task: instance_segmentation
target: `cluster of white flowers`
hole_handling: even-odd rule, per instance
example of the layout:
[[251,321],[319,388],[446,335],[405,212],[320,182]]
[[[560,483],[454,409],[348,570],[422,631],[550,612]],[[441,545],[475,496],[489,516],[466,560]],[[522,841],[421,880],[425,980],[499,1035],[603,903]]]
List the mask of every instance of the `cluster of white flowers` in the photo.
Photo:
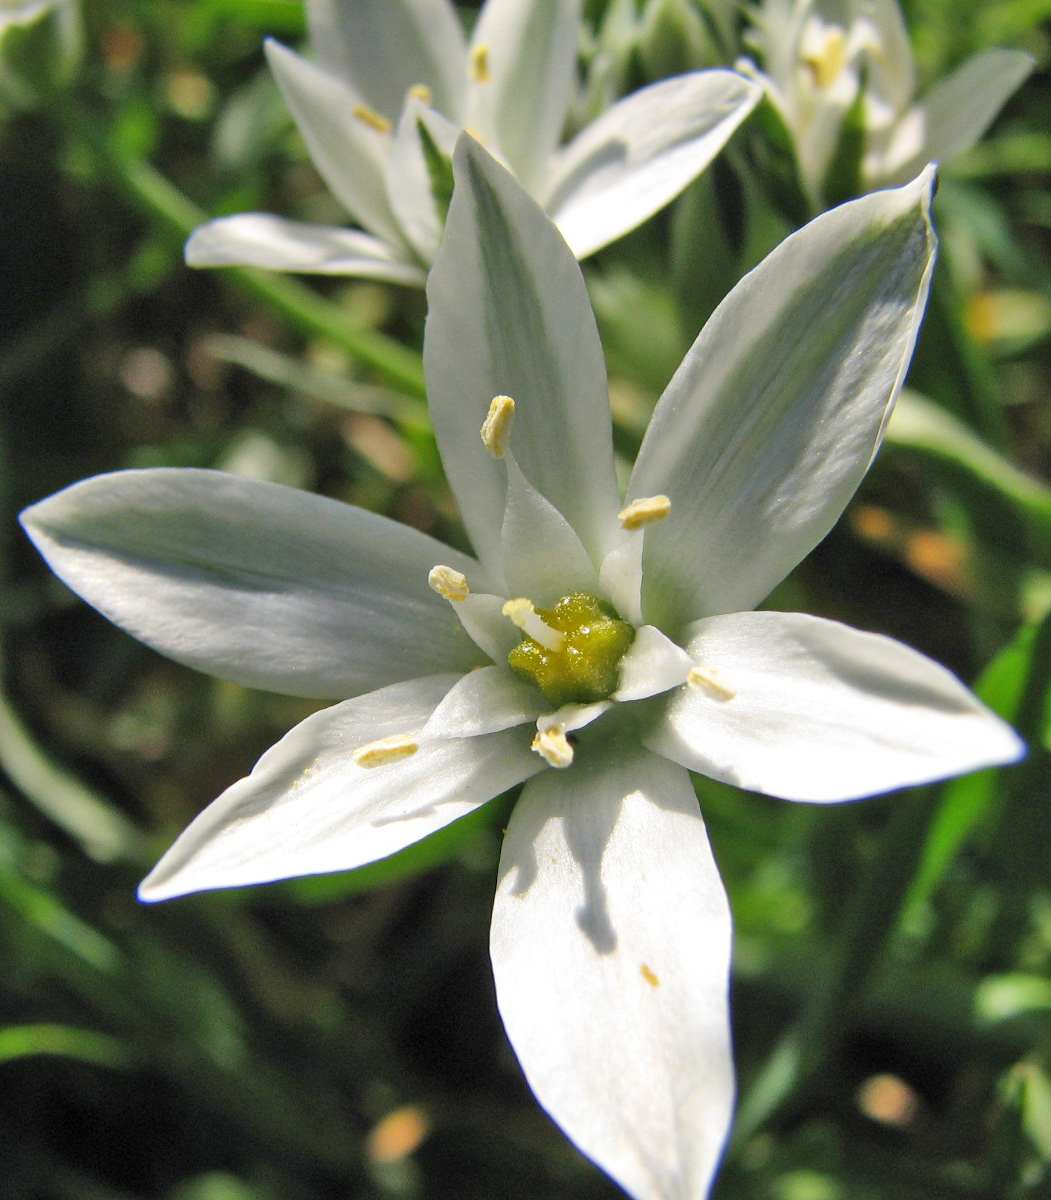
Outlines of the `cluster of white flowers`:
[[[691,348],[657,406],[624,495],[617,487],[605,366],[577,255],[598,247],[665,203],[705,164],[756,102],[758,88],[723,71],[670,81],[619,104],[562,150],[557,149],[572,81],[578,5],[566,0],[488,0],[468,47],[446,0],[307,0],[318,66],[274,45],[269,58],[321,171],[370,235],[245,216],[209,225],[190,242],[194,259],[369,273],[410,282],[431,262],[424,358],[435,435],[475,553],[470,557],[381,516],[311,494],[214,471],[157,468],[88,478],[25,511],[23,526],[58,576],[114,622],[173,659],[241,684],[339,701],[298,725],[191,824],[141,885],[144,900],[356,867],[393,853],[522,784],[505,837],[492,923],[491,956],[504,1027],[537,1098],[573,1141],[637,1200],[694,1200],[707,1194],[730,1126],[734,1092],[728,1001],[732,921],[689,771],[793,801],[842,802],[1017,759],[1024,747],[950,672],[896,641],[803,614],[752,610],[834,525],[874,458],[913,351],[934,264],[931,168],[900,189],[876,192],[820,216],[781,245],[725,298]],[[436,207],[434,155],[449,166],[453,187],[445,221]],[[832,50],[827,24],[799,34]],[[686,106],[661,125],[669,99]]]

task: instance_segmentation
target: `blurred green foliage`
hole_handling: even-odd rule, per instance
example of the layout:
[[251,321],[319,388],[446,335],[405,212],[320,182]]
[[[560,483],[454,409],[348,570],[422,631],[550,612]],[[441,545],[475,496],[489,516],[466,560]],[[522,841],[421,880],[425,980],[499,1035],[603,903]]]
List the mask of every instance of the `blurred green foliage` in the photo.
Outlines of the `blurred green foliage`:
[[[0,708],[0,1196],[20,1200],[612,1197],[618,1192],[575,1153],[531,1100],[498,1024],[487,965],[487,921],[506,799],[390,860],[354,873],[140,907],[135,882],[181,827],[310,706],[204,679],[151,655],[67,594],[21,540],[13,519],[21,506],[92,472],[149,464],[219,466],[322,491],[463,543],[421,403],[422,297],[410,291],[339,280],[305,283],[239,271],[197,275],[181,264],[181,239],[203,216],[254,209],[339,221],[262,65],[262,37],[299,38],[304,18],[296,0],[95,0],[83,10],[85,55],[75,84],[41,106],[0,111],[0,360],[4,696]],[[750,1200],[1013,1200],[1051,1188],[1051,411],[1051,88],[1047,0],[913,0],[905,5],[922,70],[932,79],[984,46],[1022,45],[1040,66],[983,143],[946,169],[936,211],[944,246],[938,281],[906,396],[873,472],[838,528],[771,600],[895,635],[949,664],[1025,734],[1031,753],[1022,766],[837,809],[784,804],[702,780],[697,786],[736,913],[735,1021],[742,1097],[738,1130],[715,1196]],[[672,208],[587,266],[607,348],[620,450],[632,454],[653,402],[707,314],[744,271],[789,230],[796,213],[732,150]],[[644,24],[624,87],[717,53],[733,8],[710,20],[699,4],[593,0],[592,19]]]

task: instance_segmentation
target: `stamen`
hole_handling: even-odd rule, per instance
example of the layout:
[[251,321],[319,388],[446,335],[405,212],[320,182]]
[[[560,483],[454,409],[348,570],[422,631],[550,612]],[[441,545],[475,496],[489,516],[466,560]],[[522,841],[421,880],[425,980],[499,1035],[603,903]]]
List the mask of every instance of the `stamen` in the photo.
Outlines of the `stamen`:
[[551,627],[538,615],[532,602],[527,599],[509,599],[502,607],[502,614],[508,618],[520,629],[536,642],[550,651],[560,651],[565,643],[565,634]]
[[844,32],[839,26],[831,26],[818,35],[821,45],[803,53],[802,57],[805,64],[810,68],[817,86],[823,90],[830,88],[838,79],[846,65],[847,57],[847,40]]
[[365,744],[353,751],[352,756],[354,762],[360,767],[370,769],[391,763],[414,755],[420,746],[407,735],[394,735]]
[[671,511],[671,501],[665,494],[651,497],[635,499],[617,515],[623,529],[633,531],[665,519]]
[[354,116],[369,127],[382,134],[390,132],[392,126],[389,120],[366,105],[356,103],[352,110]]
[[429,106],[432,102],[432,92],[430,88],[423,84],[416,84],[409,88],[406,95],[407,99],[412,98],[420,100],[424,104]]
[[571,765],[574,755],[574,750],[564,731],[559,726],[553,726],[548,729],[537,733],[531,744],[531,749],[538,754],[551,766],[557,769],[565,769]]
[[488,84],[492,82],[488,61],[489,51],[489,46],[483,43],[472,47],[470,54],[470,72],[472,81],[478,84]]
[[715,699],[726,701],[735,698],[736,691],[730,686],[717,668],[711,667],[694,666],[690,670],[687,677],[687,684],[705,691]]
[[457,602],[465,600],[470,593],[466,577],[448,566],[436,565],[430,572],[428,576],[428,584],[434,591],[447,600]]
[[503,458],[506,451],[515,409],[515,402],[510,396],[498,395],[491,401],[487,416],[481,429],[481,437],[490,454],[497,459]]

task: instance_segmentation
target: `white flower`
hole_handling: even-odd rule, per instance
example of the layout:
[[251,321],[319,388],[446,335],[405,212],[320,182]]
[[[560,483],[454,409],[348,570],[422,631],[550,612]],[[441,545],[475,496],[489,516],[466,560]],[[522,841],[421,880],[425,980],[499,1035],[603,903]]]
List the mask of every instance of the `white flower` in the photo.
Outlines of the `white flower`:
[[435,430],[477,559],[372,513],[290,489],[212,471],[140,470],[87,479],[26,511],[23,524],[56,573],[116,623],[173,658],[231,680],[295,694],[350,698],[306,719],[188,827],[141,886],[145,900],[354,867],[400,849],[524,781],[505,836],[490,947],[502,1019],[535,1095],[578,1146],[639,1200],[693,1200],[706,1194],[730,1121],[734,1093],[728,1008],[731,918],[687,769],[792,800],[838,802],[1015,759],[1020,741],[948,671],[895,641],[804,614],[748,611],[828,532],[869,466],[908,362],[925,302],[935,247],[927,214],[933,175],[827,212],[778,248],[715,311],[658,405],[623,502],[616,486],[606,379],[596,328],[577,263],[538,205],[467,135],[455,152],[456,187],[444,245],[430,277],[425,359]]
[[1035,66],[1032,56],[1022,51],[995,49],[977,54],[916,101],[915,64],[909,38],[897,0],[761,0],[753,15],[755,25],[746,37],[758,54],[764,70],[745,60],[736,64],[763,84],[794,140],[802,181],[812,203],[820,205],[831,166],[855,103],[861,101],[861,187],[865,190],[903,183],[930,161],[944,162],[974,144]]
[[581,0],[485,0],[468,45],[451,0],[307,0],[310,40],[316,64],[271,41],[266,44],[269,63],[319,172],[359,229],[300,223],[257,212],[218,219],[197,230],[186,245],[187,262],[201,268],[245,264],[280,270],[355,275],[421,286],[440,243],[451,178],[449,158],[460,129],[467,128],[508,166],[553,218],[578,257],[585,257],[628,232],[663,207],[708,165],[763,95],[759,86],[727,70],[689,73],[648,87],[612,106],[566,145],[560,143],[575,90]]

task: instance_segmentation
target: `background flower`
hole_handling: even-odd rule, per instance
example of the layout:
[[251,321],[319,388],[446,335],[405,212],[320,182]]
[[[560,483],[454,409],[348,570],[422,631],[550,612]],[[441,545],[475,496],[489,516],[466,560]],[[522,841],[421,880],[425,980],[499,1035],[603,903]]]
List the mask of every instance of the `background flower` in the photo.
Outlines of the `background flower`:
[[762,92],[740,76],[726,71],[695,72],[653,85],[617,103],[563,145],[563,135],[577,87],[576,65],[581,16],[581,0],[486,0],[468,45],[450,0],[309,0],[307,10],[316,65],[273,41],[266,46],[270,65],[321,174],[361,231],[294,222],[259,213],[221,218],[196,231],[187,245],[187,262],[198,267],[249,264],[282,270],[357,275],[403,283],[422,283],[440,242],[451,182],[449,156],[458,133],[465,126],[505,163],[552,216],[579,258],[590,254],[629,231],[666,204],[708,165],[756,104]]

